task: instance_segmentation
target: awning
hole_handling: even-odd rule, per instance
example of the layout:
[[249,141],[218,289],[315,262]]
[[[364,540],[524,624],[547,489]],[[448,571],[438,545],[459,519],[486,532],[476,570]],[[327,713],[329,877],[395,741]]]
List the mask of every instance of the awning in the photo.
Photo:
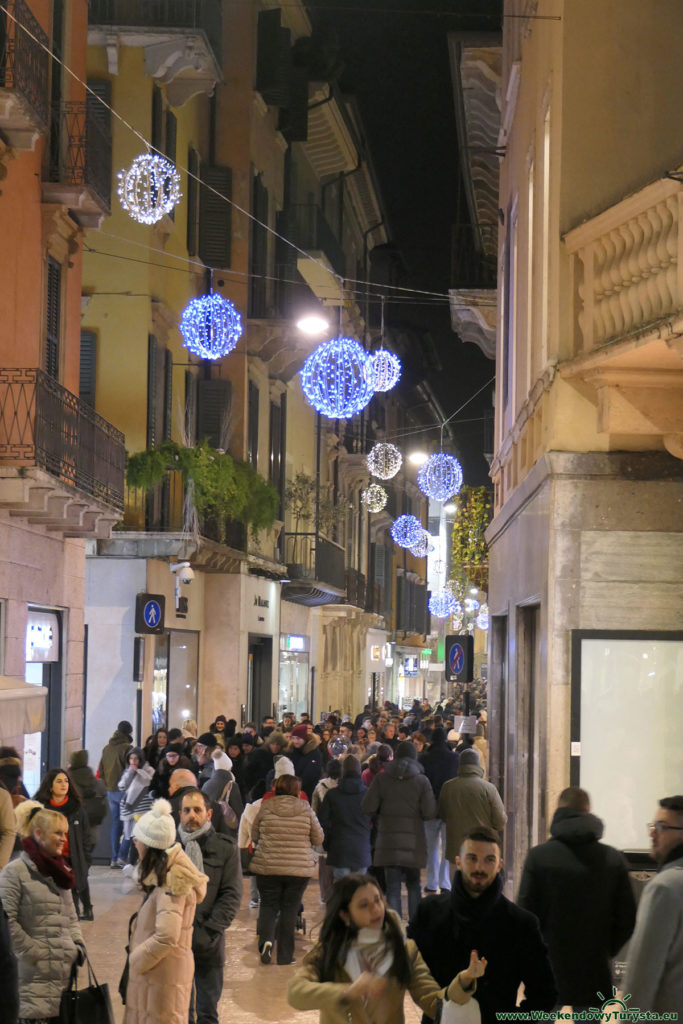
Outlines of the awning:
[[46,723],[46,699],[48,691],[46,687],[32,685],[18,678],[0,675],[0,735],[6,739],[43,731]]

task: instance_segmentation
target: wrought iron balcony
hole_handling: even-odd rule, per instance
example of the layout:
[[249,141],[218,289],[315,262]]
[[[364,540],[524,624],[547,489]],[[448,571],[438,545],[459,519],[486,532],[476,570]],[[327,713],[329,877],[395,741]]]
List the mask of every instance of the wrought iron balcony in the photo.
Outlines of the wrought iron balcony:
[[41,370],[33,368],[0,369],[0,504],[13,513],[73,536],[104,536],[119,517],[123,507],[125,447],[123,434]]
[[112,148],[111,134],[105,131],[96,114],[91,101],[63,102],[53,110],[50,136],[49,159],[42,190],[44,201],[62,203],[70,208],[84,227],[100,227],[104,216],[109,214],[111,209]]
[[284,599],[297,603],[309,605],[319,605],[333,603],[341,603],[345,597],[345,552],[343,547],[313,532],[285,534],[285,554],[290,582],[286,584],[283,590]]
[[279,215],[280,225],[278,230],[293,242],[298,248],[311,253],[324,253],[335,273],[343,276],[345,272],[345,257],[342,247],[319,206],[312,204],[292,204]]
[[346,570],[346,591],[348,604],[366,610],[366,580],[364,574],[355,569],[350,568]]
[[0,11],[0,131],[9,145],[18,149],[32,150],[38,137],[46,133],[48,125],[48,96],[49,60],[47,48],[49,40],[25,0],[6,0],[7,13]]

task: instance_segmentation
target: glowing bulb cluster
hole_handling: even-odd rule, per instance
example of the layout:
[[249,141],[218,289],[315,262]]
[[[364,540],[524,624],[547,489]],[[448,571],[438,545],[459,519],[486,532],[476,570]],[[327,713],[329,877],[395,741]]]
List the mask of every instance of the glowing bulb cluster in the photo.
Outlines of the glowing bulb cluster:
[[415,516],[409,515],[400,515],[394,522],[391,528],[391,535],[396,544],[405,548],[410,548],[419,542],[424,532],[421,522]]
[[456,458],[443,452],[439,452],[431,455],[427,461],[419,470],[417,479],[418,485],[425,495],[437,501],[447,501],[461,490],[463,480],[463,476],[460,464]]
[[117,191],[122,207],[132,218],[140,223],[150,225],[157,223],[165,214],[169,214],[181,198],[180,185],[180,176],[173,164],[159,154],[144,154],[135,158],[130,168],[119,172],[117,176],[119,183]]
[[386,490],[378,484],[373,483],[361,492],[361,500],[370,512],[378,512],[385,508],[388,498]]
[[467,598],[464,602],[464,609],[466,614],[472,615],[478,611],[480,607],[480,603],[475,599],[471,598]]
[[356,340],[343,337],[338,337],[318,345],[306,360],[300,374],[303,391],[308,401],[318,412],[332,419],[347,419],[361,411],[369,402],[373,394],[372,369],[369,355]]
[[212,293],[199,298],[191,300],[184,309],[181,319],[180,328],[184,345],[190,352],[207,359],[214,360],[219,359],[234,349],[243,332],[241,317],[232,303],[217,293]]
[[437,618],[446,618],[453,613],[455,604],[455,599],[451,593],[445,589],[431,596],[428,605],[430,613]]
[[386,392],[393,388],[401,377],[401,363],[397,356],[381,347],[371,358],[374,390],[378,392]]
[[409,549],[411,554],[417,558],[422,558],[426,557],[430,550],[434,550],[431,544],[431,538],[429,532],[424,529],[422,536],[416,544],[412,545]]
[[490,622],[488,604],[483,604],[480,608],[479,613],[475,621],[477,626],[480,630],[485,631],[489,629]]
[[371,474],[383,480],[388,480],[396,476],[402,464],[402,455],[398,448],[391,443],[381,442],[374,445],[367,456],[366,463]]

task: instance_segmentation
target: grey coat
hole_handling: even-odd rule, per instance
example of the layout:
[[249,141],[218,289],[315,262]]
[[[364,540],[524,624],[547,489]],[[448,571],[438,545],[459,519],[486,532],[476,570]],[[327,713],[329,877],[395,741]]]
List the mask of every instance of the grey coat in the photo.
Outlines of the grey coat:
[[0,873],[0,897],[8,918],[13,950],[18,960],[20,999],[19,1015],[23,1018],[50,1018],[58,1015],[61,995],[68,982],[71,968],[78,955],[77,944],[84,944],[74,907],[71,891],[59,888],[53,880],[42,875],[26,852],[22,852],[19,858],[11,862]]
[[660,1013],[676,1011],[680,1015],[683,1010],[683,855],[663,865],[656,876],[645,886],[638,908],[635,929],[630,943],[623,990],[632,994],[630,1003],[642,1011],[653,1011]]
[[426,866],[427,854],[423,820],[434,819],[436,812],[436,804],[431,785],[419,763],[411,758],[400,758],[389,763],[386,769],[375,777],[361,804],[362,812],[376,816],[377,835],[373,862],[377,866],[395,866],[419,868]]

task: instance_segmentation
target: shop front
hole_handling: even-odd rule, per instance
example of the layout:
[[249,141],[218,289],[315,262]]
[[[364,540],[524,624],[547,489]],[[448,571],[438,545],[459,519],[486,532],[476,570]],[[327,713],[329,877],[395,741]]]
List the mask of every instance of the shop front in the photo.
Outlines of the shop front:
[[60,763],[62,746],[62,680],[63,670],[61,658],[62,644],[61,640],[62,630],[61,612],[29,606],[26,629],[25,650],[25,681],[34,687],[42,687],[46,692],[45,725],[44,730],[24,735],[23,760],[23,781],[30,795],[36,791],[44,774],[52,765]]

